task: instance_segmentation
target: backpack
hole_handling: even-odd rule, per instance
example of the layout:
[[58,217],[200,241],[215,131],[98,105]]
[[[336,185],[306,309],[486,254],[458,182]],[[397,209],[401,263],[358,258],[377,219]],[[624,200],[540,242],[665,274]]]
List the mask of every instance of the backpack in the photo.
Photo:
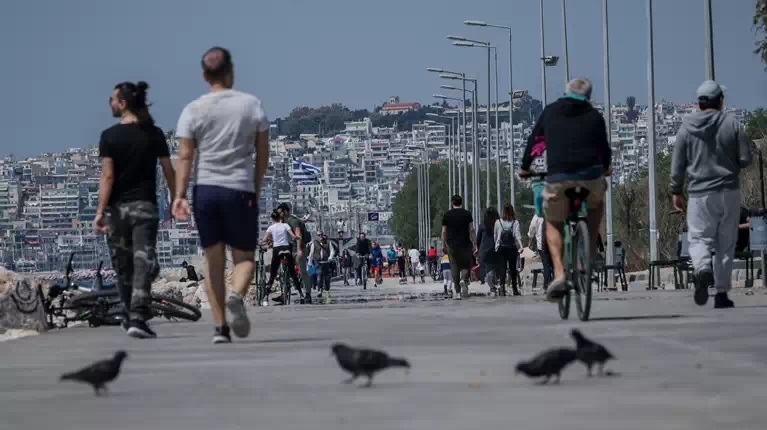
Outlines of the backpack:
[[312,241],[312,237],[305,224],[301,219],[293,215],[289,215],[293,220],[297,222],[297,226],[299,227],[303,244],[306,245],[310,244]]
[[503,224],[501,224],[502,228],[502,233],[501,231],[500,239],[499,250],[503,249],[504,250],[510,250],[518,248],[516,242],[514,235],[514,223],[517,221],[513,221],[512,226],[508,229],[503,228]]

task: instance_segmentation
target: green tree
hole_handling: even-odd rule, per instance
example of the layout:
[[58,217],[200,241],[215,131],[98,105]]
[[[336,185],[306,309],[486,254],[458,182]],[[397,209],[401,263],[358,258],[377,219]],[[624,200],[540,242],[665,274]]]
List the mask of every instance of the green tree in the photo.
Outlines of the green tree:
[[[753,52],[760,56],[761,60],[765,65],[766,70],[767,68],[767,0],[757,0],[755,11],[753,18],[753,25],[759,39],[756,42],[756,48]],[[760,32],[762,36],[759,36]]]

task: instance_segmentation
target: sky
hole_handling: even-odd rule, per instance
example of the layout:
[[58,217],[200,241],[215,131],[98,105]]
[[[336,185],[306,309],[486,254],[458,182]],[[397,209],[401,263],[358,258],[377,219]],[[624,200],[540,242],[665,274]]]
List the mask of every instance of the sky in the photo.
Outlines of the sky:
[[[284,117],[296,106],[316,106],[340,102],[352,108],[373,108],[395,94],[405,101],[432,103],[441,83],[439,77],[424,69],[434,67],[463,71],[480,81],[480,103],[486,99],[486,54],[482,49],[453,47],[446,35],[456,35],[488,41],[498,46],[501,94],[508,91],[508,33],[501,30],[465,26],[463,20],[480,20],[513,27],[513,83],[516,90],[526,90],[537,99],[541,97],[539,0],[276,0],[131,0],[15,0],[0,3],[0,82],[6,83],[0,110],[0,154],[12,153],[19,157],[97,144],[101,130],[114,123],[106,101],[117,82],[147,80],[151,110],[160,128],[173,128],[184,105],[207,91],[198,65],[203,51],[216,44],[231,49],[236,69],[236,88],[259,95],[270,118]],[[696,88],[705,77],[703,0],[654,0],[656,100],[691,102]],[[728,87],[727,105],[750,109],[767,105],[767,73],[753,51],[756,36],[750,24],[756,0],[713,0],[716,79]],[[610,87],[612,103],[621,102],[632,94],[641,105],[648,100],[647,61],[648,46],[646,0],[609,0]],[[601,0],[567,0],[570,75],[590,77],[595,85],[594,100],[600,102],[604,96]],[[544,0],[546,55],[563,55],[561,0]],[[547,70],[549,102],[562,93],[565,82],[563,60]]]

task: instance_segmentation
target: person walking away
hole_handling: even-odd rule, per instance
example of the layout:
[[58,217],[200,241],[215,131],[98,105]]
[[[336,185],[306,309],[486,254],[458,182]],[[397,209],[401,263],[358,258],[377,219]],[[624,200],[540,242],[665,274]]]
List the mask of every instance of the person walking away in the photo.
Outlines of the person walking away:
[[501,261],[495,247],[494,229],[496,223],[500,217],[497,210],[493,207],[488,207],[485,211],[483,221],[479,227],[477,237],[478,257],[478,261],[485,274],[485,278],[487,283],[490,288],[490,294],[494,296],[498,294],[497,284]]
[[342,272],[343,272],[344,286],[349,286],[349,277],[353,275],[351,275],[352,268],[352,264],[353,264],[351,255],[348,249],[343,250],[343,251],[340,263]]
[[398,263],[397,262],[396,253],[392,247],[387,250],[386,253],[388,264],[388,274],[390,278],[392,275],[392,266],[393,266]]
[[430,275],[434,276],[435,280],[437,278],[438,260],[437,251],[435,246],[431,246],[427,251],[428,268]]
[[303,286],[304,302],[308,304],[312,302],[311,296],[312,282],[307,266],[308,258],[307,258],[309,246],[312,240],[311,235],[303,219],[291,214],[291,208],[289,204],[283,202],[277,207],[286,223],[288,223],[297,239],[291,243],[294,256],[294,260],[298,263],[299,270]]
[[[225,305],[232,316],[231,329],[237,337],[247,337],[250,331],[250,325],[243,299],[251,283],[255,266],[254,254],[259,242],[258,204],[261,185],[268,166],[269,149],[268,144],[269,123],[260,100],[254,96],[234,89],[234,68],[230,52],[218,46],[208,50],[202,57],[203,76],[210,86],[209,93],[188,104],[181,113],[175,133],[179,144],[179,153],[173,213],[177,220],[187,220],[191,213],[187,190],[193,163],[195,164],[194,215],[206,264],[206,289],[215,326],[213,343],[231,343],[230,329],[226,319]],[[225,273],[227,245],[231,248],[233,267],[233,291],[226,297]]]
[[512,292],[513,296],[520,296],[519,285],[518,261],[522,247],[519,222],[516,220],[515,213],[513,206],[507,203],[502,210],[502,217],[494,224],[494,238],[495,248],[499,256],[500,264],[499,262],[498,274],[501,286],[505,288],[506,282],[506,273],[511,278]]
[[590,103],[592,84],[587,78],[576,78],[567,83],[565,96],[546,107],[535,125],[527,144],[519,172],[520,177],[529,177],[537,137],[543,136],[546,146],[546,164],[547,172],[543,193],[543,205],[546,239],[555,277],[547,289],[547,299],[556,302],[568,292],[566,275],[563,263],[563,225],[569,214],[570,203],[565,194],[568,189],[580,187],[588,191],[586,206],[588,210],[587,221],[591,237],[589,245],[593,248],[600,225],[603,212],[603,201],[606,188],[605,176],[610,175],[611,153],[605,122],[602,116]]
[[452,286],[452,280],[450,263],[448,255],[444,254],[440,260],[440,269],[442,273],[443,278],[443,282],[444,292],[446,296],[453,295]]
[[146,101],[146,93],[149,86],[144,82],[133,83],[124,82],[115,86],[109,100],[113,117],[119,118],[119,122],[100,133],[99,156],[101,160],[101,174],[99,184],[99,200],[93,227],[96,234],[106,234],[124,313],[122,326],[129,336],[139,338],[153,338],[157,335],[146,323],[153,315],[149,308],[151,283],[159,273],[159,264],[156,253],[156,241],[159,225],[159,217],[157,205],[156,168],[158,159],[170,191],[174,188],[174,170],[170,161],[168,147],[162,130],[155,126]]
[[400,283],[406,282],[407,278],[406,265],[407,255],[407,251],[405,247],[399,244],[396,251],[396,256],[398,268],[398,274],[400,279]]
[[476,249],[475,234],[472,216],[470,212],[463,208],[463,200],[461,196],[455,194],[451,199],[451,209],[443,215],[441,237],[443,245],[443,252],[449,255],[452,279],[455,290],[454,299],[459,301],[463,296],[468,297],[468,290],[470,282],[470,273],[472,262],[472,256]]
[[[271,244],[272,250],[272,256],[270,270],[270,275],[266,285],[266,297],[268,298],[275,278],[280,268],[282,258],[281,255],[284,251],[288,270],[287,270],[291,280],[297,287],[300,283],[298,277],[295,272],[296,263],[291,252],[290,245],[290,239],[296,240],[295,235],[288,224],[284,222],[279,211],[274,210],[271,215],[272,224],[267,230],[265,234],[264,241]],[[283,284],[281,288],[287,288]]]
[[420,256],[420,252],[415,248],[411,248],[408,252],[410,263],[410,273],[412,277],[415,283],[416,274],[418,263]]
[[[753,151],[745,131],[734,116],[722,112],[725,88],[714,81],[706,80],[698,87],[697,92],[699,111],[685,117],[677,135],[672,157],[672,168],[670,186],[674,208],[686,213],[688,228],[689,251],[695,274],[695,303],[702,307],[709,299],[708,289],[712,284],[716,289],[714,308],[732,308],[735,304],[728,298],[738,233],[740,205],[739,177],[741,170],[751,164]],[[684,190],[685,176],[690,201],[685,203]]]
[[373,241],[371,251],[371,266],[375,280],[374,287],[383,282],[382,275],[381,271],[383,266],[383,252],[377,242]]
[[324,293],[326,302],[329,303],[331,299],[330,288],[331,281],[330,262],[335,256],[335,251],[329,242],[327,236],[318,231],[316,240],[311,243],[309,254],[309,259],[315,265],[319,279],[318,286],[319,292],[316,298],[322,299]]
[[[372,245],[370,240],[366,238],[366,233],[360,232],[355,247],[355,251],[359,258],[359,265],[357,268],[357,276],[361,284],[362,282],[362,276],[361,272],[363,265],[366,265],[366,269],[368,273],[365,274],[369,277],[369,259],[372,251]],[[366,289],[366,284],[363,288]]]

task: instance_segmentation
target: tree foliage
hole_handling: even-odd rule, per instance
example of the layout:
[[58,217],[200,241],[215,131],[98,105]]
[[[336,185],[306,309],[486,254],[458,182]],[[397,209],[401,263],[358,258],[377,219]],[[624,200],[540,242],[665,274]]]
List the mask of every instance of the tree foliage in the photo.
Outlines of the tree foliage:
[[756,7],[752,22],[758,38],[756,42],[756,48],[753,52],[760,56],[761,60],[765,65],[767,71],[767,0],[757,0]]

